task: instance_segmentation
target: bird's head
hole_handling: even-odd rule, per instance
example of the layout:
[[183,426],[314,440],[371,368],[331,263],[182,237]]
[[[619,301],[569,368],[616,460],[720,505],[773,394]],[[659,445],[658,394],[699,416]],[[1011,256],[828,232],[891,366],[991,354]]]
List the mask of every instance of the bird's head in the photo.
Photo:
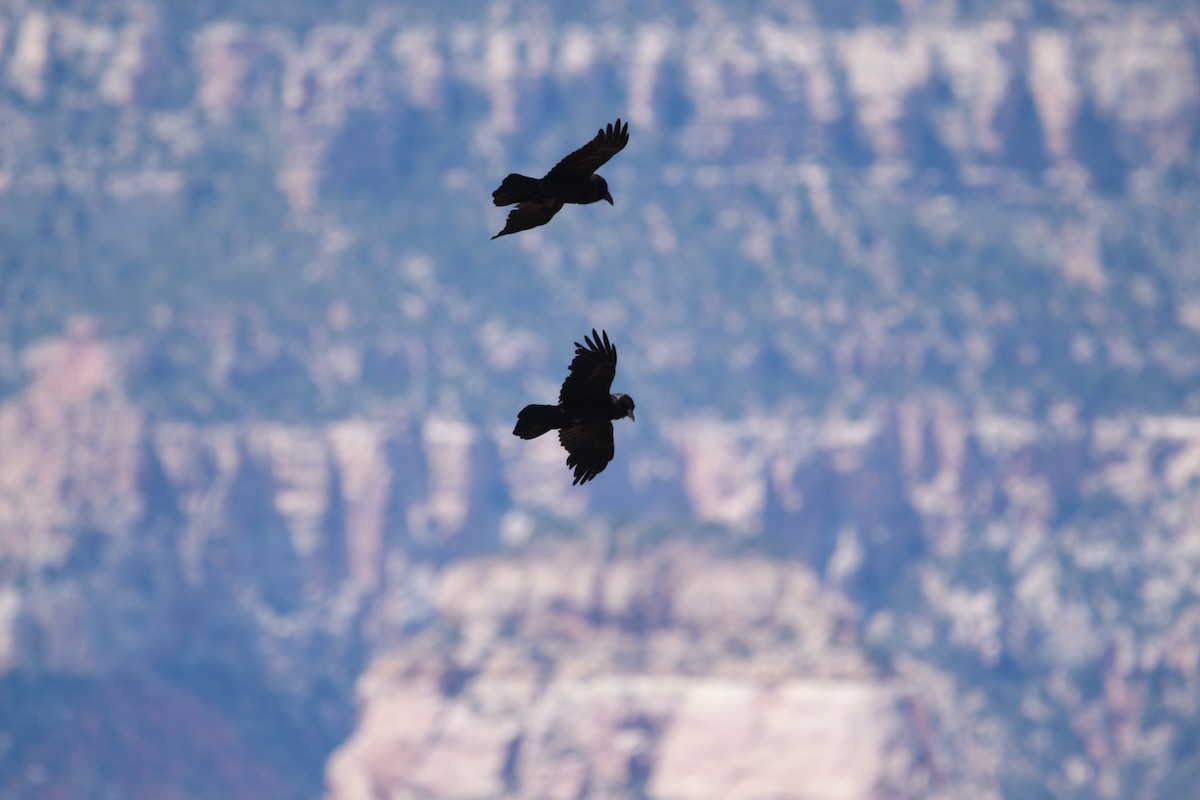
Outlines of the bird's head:
[[616,418],[629,417],[632,421],[636,421],[634,416],[635,404],[633,399],[629,395],[619,393],[612,395],[612,399],[615,405],[623,412]]
[[591,179],[597,200],[602,199],[607,201],[610,205],[614,205],[613,199],[609,191],[606,180],[601,176],[597,174],[592,174]]

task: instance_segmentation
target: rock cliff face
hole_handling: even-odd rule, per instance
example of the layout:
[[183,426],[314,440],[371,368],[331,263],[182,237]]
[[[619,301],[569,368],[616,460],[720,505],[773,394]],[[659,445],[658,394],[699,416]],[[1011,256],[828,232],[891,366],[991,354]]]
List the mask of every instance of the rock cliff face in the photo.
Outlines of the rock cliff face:
[[[736,16],[708,5],[647,19],[618,2],[584,25],[554,6],[495,4],[486,23],[400,7],[332,20],[306,3],[239,5],[11,5],[0,13],[0,558],[0,796],[19,798],[499,797],[1180,797],[1200,780],[1195,742],[1200,704],[1200,279],[1195,219],[1200,111],[1197,13],[1147,4],[1036,4],[983,16],[961,4],[851,3],[837,20],[821,2]],[[556,441],[519,442],[508,432],[519,404],[555,395],[572,339],[593,324],[621,331],[622,384],[639,399],[639,422],[617,427],[618,458],[586,491],[572,486]],[[578,215],[489,250],[486,199],[497,175],[552,162],[592,126],[618,113],[633,120],[637,142],[605,168],[622,190],[600,225]]]
[[[757,420],[735,425],[683,423],[667,435],[683,488],[678,518],[713,523],[799,559],[723,556],[701,544],[637,544],[646,533],[608,533],[602,524],[575,544],[541,542],[544,508],[495,503],[531,471],[518,453],[500,457],[490,435],[460,421],[352,420],[315,427],[248,423],[210,426],[149,420],[121,392],[122,349],[79,320],[65,338],[43,342],[25,354],[32,381],[0,407],[4,590],[0,654],[9,675],[58,675],[75,681],[71,747],[93,746],[83,722],[90,714],[156,740],[155,759],[191,745],[127,707],[194,708],[201,737],[225,737],[255,778],[234,791],[219,781],[206,789],[250,796],[278,778],[279,758],[255,751],[236,708],[207,711],[190,683],[130,683],[151,664],[166,664],[173,676],[253,670],[284,704],[314,702],[373,659],[360,683],[355,731],[329,764],[329,797],[348,798],[427,792],[443,796],[773,796],[801,790],[814,797],[956,795],[968,785],[998,793],[1004,742],[973,746],[951,741],[954,728],[999,712],[961,710],[932,630],[945,626],[950,647],[988,671],[1014,661],[1064,681],[1099,657],[1113,719],[1088,721],[1086,695],[1060,696],[1088,737],[1088,768],[1110,776],[1136,751],[1148,674],[1194,682],[1191,615],[1158,617],[1187,597],[1200,503],[1200,420],[1183,416],[1082,420],[1074,408],[1058,407],[1046,422],[962,406],[943,396],[912,398],[854,421]],[[8,784],[17,792],[45,790],[65,744],[47,733],[20,754],[41,766]],[[472,532],[491,530],[522,546],[511,555],[455,561],[502,545]],[[1134,622],[1103,621],[1135,588],[1143,597]],[[975,579],[955,565],[999,555],[1010,565]],[[559,511],[586,531],[593,512],[580,504]],[[1078,596],[1072,580],[1119,583]],[[134,758],[140,746],[120,740],[113,758]],[[333,708],[323,718],[328,732],[349,721]],[[118,774],[112,784],[136,795],[141,784]],[[329,733],[305,744],[311,754],[329,744]]]
[[436,610],[444,624],[435,636],[418,637],[375,663],[359,685],[360,718],[355,733],[330,762],[328,797],[345,799],[427,793],[448,797],[527,796],[546,797],[715,796],[752,798],[769,796],[864,797],[898,791],[916,776],[920,742],[909,733],[903,684],[877,678],[854,647],[841,643],[853,625],[846,604],[832,601],[808,569],[752,557],[723,558],[695,544],[662,546],[627,555],[605,553],[605,547],[580,543],[537,548],[523,556],[481,560],[448,569],[440,581]]
[[[486,103],[478,146],[495,158],[499,139],[515,133],[520,119],[541,114],[550,103],[572,105],[571,94],[610,102],[623,97],[642,137],[658,142],[679,140],[688,152],[712,159],[736,150],[757,160],[838,155],[876,163],[879,177],[929,169],[973,183],[990,182],[989,167],[1063,171],[1056,179],[1108,191],[1121,189],[1131,169],[1185,163],[1193,154],[1200,100],[1194,45],[1196,18],[1190,13],[1101,3],[1085,15],[1062,9],[1060,24],[1041,24],[1018,17],[955,21],[930,9],[915,9],[907,24],[824,29],[802,19],[712,19],[690,25],[638,21],[626,27],[549,26],[510,21],[479,28],[414,22],[380,10],[369,23],[316,23],[300,34],[282,27],[222,20],[178,30],[172,15],[134,6],[118,25],[63,11],[13,10],[7,15],[4,75],[9,91],[33,106],[103,107],[172,112],[154,120],[162,145],[181,156],[243,112],[280,112],[278,182],[294,209],[309,209],[329,190],[373,168],[379,180],[393,180],[417,167],[405,144],[420,141],[469,97]],[[116,193],[177,192],[181,173],[164,171],[113,184]],[[539,152],[558,143],[534,141]],[[29,129],[16,140],[31,145]]]

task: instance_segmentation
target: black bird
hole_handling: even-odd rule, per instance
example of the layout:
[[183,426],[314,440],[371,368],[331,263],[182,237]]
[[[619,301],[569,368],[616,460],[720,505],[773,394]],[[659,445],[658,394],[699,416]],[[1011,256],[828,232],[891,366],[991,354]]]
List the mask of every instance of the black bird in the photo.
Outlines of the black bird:
[[587,204],[605,200],[612,206],[613,200],[604,177],[593,173],[614,155],[625,147],[628,141],[628,124],[619,119],[599,131],[591,141],[564,158],[540,180],[519,174],[509,174],[493,194],[494,205],[499,206],[518,204],[509,214],[504,228],[493,239],[546,224],[566,203]]
[[605,331],[598,334],[593,328],[591,338],[585,337],[586,346],[575,343],[576,351],[560,393],[558,405],[528,404],[519,414],[513,434],[525,439],[533,439],[553,429],[559,429],[559,440],[568,453],[567,466],[574,469],[574,484],[586,483],[604,469],[614,456],[613,421],[627,416],[634,421],[635,402],[628,395],[609,392],[617,366],[617,350],[610,342]]

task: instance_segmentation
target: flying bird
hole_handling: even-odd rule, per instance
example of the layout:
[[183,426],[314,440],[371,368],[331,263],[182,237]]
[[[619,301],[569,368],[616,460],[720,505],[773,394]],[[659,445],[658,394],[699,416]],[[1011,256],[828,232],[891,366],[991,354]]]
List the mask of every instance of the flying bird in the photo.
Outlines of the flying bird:
[[617,352],[604,331],[598,334],[594,328],[590,338],[585,336],[586,346],[575,342],[576,352],[561,388],[558,405],[530,404],[520,411],[513,433],[525,440],[536,438],[554,429],[559,429],[559,441],[568,453],[567,466],[575,471],[573,485],[585,483],[604,470],[614,456],[614,443],[612,421],[627,417],[634,421],[634,400],[626,394],[609,393],[617,366]]
[[628,124],[619,119],[599,130],[591,141],[564,158],[540,180],[519,174],[509,174],[492,194],[495,206],[517,205],[509,213],[505,226],[493,239],[546,224],[566,203],[587,204],[605,200],[612,206],[613,200],[604,178],[594,172],[628,144]]

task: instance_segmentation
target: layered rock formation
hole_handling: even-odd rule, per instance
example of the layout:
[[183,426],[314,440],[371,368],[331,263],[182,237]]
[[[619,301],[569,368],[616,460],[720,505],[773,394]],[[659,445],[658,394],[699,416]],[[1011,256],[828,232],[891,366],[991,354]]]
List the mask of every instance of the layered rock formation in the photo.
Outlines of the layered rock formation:
[[[204,119],[163,116],[153,122],[162,141],[180,155],[198,146],[197,134],[228,123],[238,112],[282,112],[279,184],[295,209],[311,209],[325,189],[368,161],[402,174],[413,167],[397,149],[421,139],[435,120],[455,115],[463,92],[482,98],[489,112],[478,121],[481,148],[496,156],[497,138],[514,134],[518,118],[541,112],[550,98],[569,103],[571,86],[592,97],[624,96],[643,137],[680,136],[686,149],[709,159],[741,149],[755,160],[820,155],[859,156],[878,165],[878,177],[922,169],[962,176],[968,183],[991,182],[989,168],[1059,169],[1059,179],[1109,191],[1121,188],[1134,161],[1153,168],[1186,162],[1192,152],[1200,95],[1193,49],[1197,20],[1192,13],[1104,4],[1083,15],[1063,8],[1061,24],[1039,24],[1016,17],[959,21],[916,7],[908,24],[830,30],[801,19],[710,20],[689,26],[642,22],[623,30],[568,25],[550,29],[516,22],[477,29],[414,23],[380,11],[370,24],[316,23],[302,35],[280,28],[219,20],[187,32],[186,48],[180,50],[168,16],[137,6],[115,27],[70,12],[10,12],[3,69],[9,89],[36,107],[87,103],[146,110],[184,105]],[[70,72],[70,81],[53,81],[56,67]]]
[[602,545],[556,544],[513,557],[481,560],[448,569],[440,581],[436,610],[442,622],[437,632],[415,639],[376,661],[359,685],[362,712],[355,733],[330,761],[328,797],[341,799],[429,794],[444,797],[528,796],[533,797],[864,797],[898,791],[915,777],[921,742],[910,733],[903,684],[879,679],[854,647],[842,642],[853,627],[846,604],[832,600],[808,569],[752,557],[721,557],[701,546],[676,544],[624,555],[607,553]]
[[[487,25],[390,7],[334,20],[302,3],[172,7],[15,3],[0,13],[0,671],[0,795],[17,798],[510,797],[1181,797],[1197,783],[1200,545],[1200,284],[1195,219],[1200,97],[1195,11],[1150,4],[1024,5],[986,13],[946,4],[856,4],[762,7],[742,18],[708,5],[647,21],[616,3],[596,25],[555,18],[555,7],[496,4]],[[553,438],[525,444],[509,434],[513,409],[556,392],[574,338],[594,324],[621,332],[622,384],[639,398],[639,422],[617,428],[618,458],[586,492],[572,486]],[[618,205],[487,250],[492,179],[557,157],[612,112],[631,118],[637,139],[611,166]]]
[[[587,526],[588,504],[560,507],[558,518],[592,531],[576,544],[537,544],[554,527],[539,504],[496,508],[496,489],[531,475],[524,451],[483,457],[490,435],[462,422],[347,421],[314,428],[273,423],[206,426],[148,420],[122,393],[122,347],[98,340],[93,325],[79,320],[66,338],[46,341],[25,353],[31,384],[0,407],[4,569],[3,656],[9,675],[70,675],[89,699],[69,708],[73,727],[90,712],[134,724],[125,687],[149,663],[166,663],[173,673],[249,668],[292,703],[309,703],[377,655],[358,687],[359,722],[328,768],[330,797],[354,798],[427,791],[441,797],[577,795],[775,797],[802,786],[810,797],[997,790],[1004,741],[972,746],[952,739],[954,728],[1000,714],[986,702],[963,717],[942,647],[986,669],[1042,663],[1060,695],[1027,702],[1069,708],[1089,743],[1077,769],[1108,779],[1137,753],[1137,731],[1155,719],[1139,698],[1150,673],[1192,683],[1191,616],[1168,613],[1186,600],[1200,501],[1200,422],[1185,416],[1086,420],[1064,405],[1045,422],[961,406],[944,397],[916,398],[856,421],[683,424],[667,434],[684,491],[677,518],[717,524],[800,560],[723,555],[699,544],[642,545],[650,530]],[[1070,677],[1100,658],[1112,718],[1088,721],[1089,694],[1070,691]],[[244,721],[219,704],[211,721],[194,723],[215,736],[245,737]],[[514,555],[434,564],[501,546],[478,531],[526,544]],[[159,688],[190,708],[197,689],[170,683]],[[244,769],[278,772],[280,764],[260,752]],[[1137,614],[1113,616],[1132,592],[1143,598]],[[52,759],[55,739],[38,739],[34,759]],[[1078,580],[1103,582],[1083,600],[1071,586]],[[970,562],[1000,557],[997,567],[972,575]],[[187,742],[169,737],[159,759]],[[1125,543],[1125,525],[1140,540],[1135,552]],[[10,787],[46,786],[26,775]]]

